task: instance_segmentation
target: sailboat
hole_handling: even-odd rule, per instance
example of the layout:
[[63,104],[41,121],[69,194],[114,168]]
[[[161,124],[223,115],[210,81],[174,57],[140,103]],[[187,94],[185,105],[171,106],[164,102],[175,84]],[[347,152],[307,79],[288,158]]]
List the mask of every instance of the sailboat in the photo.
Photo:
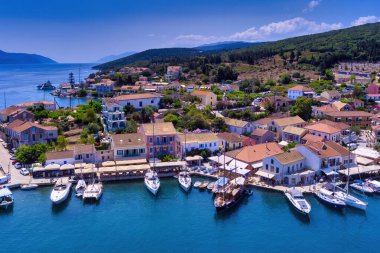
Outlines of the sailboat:
[[294,208],[300,213],[308,216],[311,211],[311,206],[300,191],[295,189],[291,189],[290,191],[286,191],[285,194],[285,195]]
[[178,181],[182,189],[187,192],[190,190],[191,186],[191,178],[189,172],[185,171],[181,171],[183,172],[180,172],[178,177]]
[[61,180],[57,181],[51,193],[50,197],[51,201],[55,204],[59,204],[66,200],[69,195],[71,189],[72,183],[70,182],[63,182],[62,178]]
[[315,196],[324,203],[331,206],[335,208],[342,208],[346,206],[346,203],[340,199],[334,196],[334,192],[328,190],[323,188],[322,188],[319,190],[314,192]]
[[154,195],[156,195],[159,189],[160,185],[160,181],[158,177],[156,172],[152,170],[148,170],[145,175],[144,181],[145,185],[150,192]]

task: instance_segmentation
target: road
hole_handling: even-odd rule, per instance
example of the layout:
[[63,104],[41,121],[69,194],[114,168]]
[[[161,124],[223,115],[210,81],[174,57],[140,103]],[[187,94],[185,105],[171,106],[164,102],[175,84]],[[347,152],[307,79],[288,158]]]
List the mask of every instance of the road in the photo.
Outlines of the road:
[[21,175],[19,171],[12,164],[10,159],[11,155],[10,155],[8,150],[1,145],[0,146],[0,164],[2,167],[5,173],[8,173],[8,169],[9,167],[10,179],[10,180],[7,185],[12,184],[10,185],[19,184],[25,184],[29,183],[29,178],[30,177]]

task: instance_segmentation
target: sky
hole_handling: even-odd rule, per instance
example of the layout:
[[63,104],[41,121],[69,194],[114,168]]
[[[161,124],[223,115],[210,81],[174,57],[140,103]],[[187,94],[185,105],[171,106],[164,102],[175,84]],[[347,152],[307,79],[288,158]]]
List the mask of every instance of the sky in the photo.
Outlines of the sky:
[[152,48],[179,47],[190,47],[222,41],[271,41],[295,36],[321,32],[380,21],[380,1],[376,0],[286,0],[140,0],[20,0],[16,1],[0,0],[0,50],[11,52],[19,52],[40,54],[63,63],[94,62],[105,56],[132,51],[141,51]]

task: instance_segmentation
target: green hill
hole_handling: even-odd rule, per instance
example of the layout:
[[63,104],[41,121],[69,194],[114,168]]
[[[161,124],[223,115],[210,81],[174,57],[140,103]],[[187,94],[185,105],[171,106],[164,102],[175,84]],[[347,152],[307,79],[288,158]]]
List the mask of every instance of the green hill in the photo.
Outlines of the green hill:
[[39,64],[52,63],[56,63],[55,61],[49,58],[39,55],[35,54],[19,53],[11,53],[0,50],[0,64]]

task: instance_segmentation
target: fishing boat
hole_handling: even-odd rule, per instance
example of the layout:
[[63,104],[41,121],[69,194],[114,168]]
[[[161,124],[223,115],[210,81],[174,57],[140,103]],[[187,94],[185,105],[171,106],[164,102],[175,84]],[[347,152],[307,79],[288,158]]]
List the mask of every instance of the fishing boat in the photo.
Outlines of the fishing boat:
[[66,200],[69,195],[71,189],[72,183],[70,182],[63,182],[62,178],[61,180],[57,181],[50,195],[50,197],[51,201],[55,204],[59,204]]
[[95,180],[93,180],[93,183],[86,186],[86,187],[83,193],[83,200],[93,200],[97,201],[101,198],[103,190],[103,186],[102,183],[98,182],[99,183],[95,183]]
[[53,85],[52,85],[50,81],[47,81],[47,82],[37,86],[37,89],[42,90],[54,90],[57,88]]
[[207,190],[211,191],[214,187],[215,183],[213,182],[212,182],[208,184],[207,189]]
[[203,182],[197,181],[196,181],[193,186],[196,188],[198,188],[202,183]]
[[300,191],[295,189],[291,189],[290,191],[286,191],[285,194],[285,195],[294,208],[300,213],[304,215],[309,215],[309,214],[311,210],[311,206]]
[[202,190],[207,188],[207,187],[209,183],[209,181],[205,181],[203,182],[199,185],[199,189],[203,189]]
[[76,196],[78,197],[82,197],[87,186],[86,183],[83,179],[82,179],[78,181],[76,187],[75,186]]
[[366,182],[359,180],[354,180],[354,183],[350,184],[351,187],[356,190],[363,192],[363,193],[372,194],[375,192],[373,188],[369,186]]
[[160,181],[158,177],[156,172],[152,170],[148,170],[146,174],[145,175],[144,181],[145,185],[150,192],[154,195],[156,195],[159,189],[160,185]]
[[5,209],[6,209],[14,203],[14,200],[13,195],[9,188],[5,187],[0,187],[0,208]]
[[367,182],[368,186],[369,186],[376,192],[380,192],[380,182],[376,180],[368,180]]
[[178,176],[178,181],[182,189],[187,192],[190,190],[191,186],[191,178],[189,173],[185,171],[181,172],[180,172]]
[[331,206],[335,208],[342,208],[346,206],[346,203],[343,201],[334,196],[334,192],[330,191],[326,189],[323,188],[318,191],[315,191],[315,195],[321,202]]
[[234,184],[229,184],[226,188],[224,192],[220,193],[217,194],[214,200],[214,205],[217,211],[218,212],[231,208],[234,206],[242,199],[243,195],[243,191],[241,187],[241,186]]

